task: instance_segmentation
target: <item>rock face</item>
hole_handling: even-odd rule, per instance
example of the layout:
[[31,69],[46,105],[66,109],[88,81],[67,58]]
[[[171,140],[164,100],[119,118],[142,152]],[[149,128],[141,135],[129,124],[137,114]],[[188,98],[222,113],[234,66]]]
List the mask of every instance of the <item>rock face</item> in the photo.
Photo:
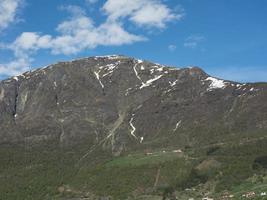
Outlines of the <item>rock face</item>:
[[219,142],[233,134],[253,134],[267,129],[267,83],[243,84],[221,80],[211,77],[199,68],[195,67],[178,69],[122,56],[105,56],[103,57],[93,57],[67,62],[62,62],[15,77],[0,82],[0,144],[22,144],[37,145],[45,141],[51,141],[65,147],[75,146],[86,141],[87,145],[91,148],[99,146],[104,149],[112,151],[114,155],[136,148],[146,148],[158,145],[174,145],[183,147],[188,146],[209,144]]

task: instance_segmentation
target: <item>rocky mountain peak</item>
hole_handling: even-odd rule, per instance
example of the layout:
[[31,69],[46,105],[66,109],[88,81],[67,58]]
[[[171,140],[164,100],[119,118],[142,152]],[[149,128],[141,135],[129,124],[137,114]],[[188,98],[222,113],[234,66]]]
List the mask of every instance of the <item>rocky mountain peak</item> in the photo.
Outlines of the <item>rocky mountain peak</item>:
[[[194,132],[190,131],[200,127],[208,132],[217,126],[222,126],[226,132],[239,129],[239,124],[244,123],[243,129],[266,128],[266,117],[264,113],[254,111],[266,109],[266,104],[259,104],[266,99],[266,84],[242,84],[211,77],[198,67],[180,68],[166,66],[119,55],[84,58],[67,62],[60,62],[0,82],[0,111],[1,143],[14,143],[19,144],[25,142],[32,145],[38,144],[44,141],[52,141],[64,146],[71,146],[87,141],[90,148],[97,146],[107,149],[111,149],[114,154],[119,154],[137,146],[144,148],[158,138],[175,138],[179,147],[197,142],[193,140],[187,141]],[[253,113],[254,117],[247,118],[246,116]],[[242,109],[246,104],[246,110]]]

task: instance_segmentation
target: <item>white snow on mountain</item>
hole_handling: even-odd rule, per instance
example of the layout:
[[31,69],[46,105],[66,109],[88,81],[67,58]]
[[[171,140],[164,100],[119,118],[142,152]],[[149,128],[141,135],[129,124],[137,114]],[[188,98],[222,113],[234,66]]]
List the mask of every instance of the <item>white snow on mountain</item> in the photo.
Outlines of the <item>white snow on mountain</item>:
[[205,81],[209,81],[210,83],[209,88],[206,90],[210,91],[214,89],[224,89],[226,86],[226,82],[222,80],[212,77],[209,77],[205,79]]

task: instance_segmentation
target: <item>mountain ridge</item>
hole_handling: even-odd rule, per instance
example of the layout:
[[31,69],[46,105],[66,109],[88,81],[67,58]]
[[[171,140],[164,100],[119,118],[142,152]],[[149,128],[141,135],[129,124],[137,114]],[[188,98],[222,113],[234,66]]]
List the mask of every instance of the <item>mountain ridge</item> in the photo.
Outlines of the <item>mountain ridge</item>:
[[[133,107],[137,107],[148,100],[152,98],[157,98],[157,95],[165,96],[172,95],[177,88],[186,94],[185,89],[181,88],[186,82],[186,89],[198,91],[192,91],[189,93],[197,98],[214,92],[219,94],[227,90],[236,97],[248,95],[256,95],[261,89],[259,83],[251,84],[242,84],[235,82],[218,79],[210,76],[201,69],[197,67],[181,68],[173,68],[136,59],[123,56],[113,55],[111,56],[103,56],[84,58],[67,62],[61,62],[42,68],[16,76],[0,82],[3,86],[8,85],[12,86],[13,98],[8,100],[14,104],[10,109],[15,122],[20,118],[20,112],[23,111],[28,97],[28,92],[20,92],[21,88],[26,84],[26,90],[32,86],[38,94],[38,87],[45,91],[47,96],[50,89],[55,97],[51,98],[46,97],[47,101],[52,102],[57,107],[63,104],[72,98],[76,91],[71,88],[70,97],[60,102],[60,95],[57,94],[59,90],[68,85],[70,80],[71,87],[77,84],[71,81],[74,75],[78,83],[81,84],[81,78],[89,87],[93,87],[93,93],[97,93],[98,98],[102,100],[104,104],[109,104],[105,96],[109,96],[112,100],[113,109],[119,109],[120,105],[122,110],[117,112],[116,116],[121,116],[120,112],[124,113]],[[128,96],[138,98],[132,103]],[[184,101],[194,101],[194,97],[190,96],[190,100],[184,98]],[[2,86],[1,93],[4,96],[5,89]],[[133,128],[133,124],[128,123],[129,129]],[[62,79],[67,79],[62,87]],[[143,99],[139,99],[138,91]],[[128,122],[131,120],[131,117],[127,116]],[[74,102],[70,109],[75,107]],[[125,87],[119,89],[124,83]],[[89,91],[85,91],[90,96]],[[129,135],[135,137],[133,133]],[[88,76],[84,76],[87,72]],[[125,76],[124,80],[122,76]],[[80,102],[82,105],[84,102]],[[63,141],[61,137],[60,141]]]
[[[109,59],[111,58],[116,59],[120,58],[125,59],[130,59],[142,62],[146,62],[153,63],[153,62],[147,60],[143,60],[132,57],[130,57],[123,55],[118,54],[114,54],[112,55],[94,56],[86,57],[82,57],[71,60],[59,61],[45,66],[41,66],[29,71],[27,71],[19,75],[9,77],[5,79],[1,80],[2,81],[7,81],[13,78],[14,79],[18,79],[16,78],[23,77],[25,73],[26,74],[32,73],[36,71],[44,69],[49,68],[57,64],[64,63],[68,63],[80,61],[84,60],[101,58],[104,59]],[[187,69],[194,68],[200,71],[203,71],[203,73],[206,73],[201,67],[197,66],[187,66],[179,67],[167,65],[156,63],[154,63],[154,64],[170,68],[183,69]],[[234,82],[238,83],[237,81],[233,81],[213,76],[214,78],[222,80]],[[260,83],[258,82],[246,82],[249,83]],[[261,83],[265,83],[267,82],[263,82]],[[243,84],[245,84],[244,82]]]
[[[224,196],[225,190],[231,191],[240,184],[251,179],[264,177],[267,151],[266,147],[267,141],[267,83],[249,83],[245,84],[214,78],[197,67],[179,69],[123,56],[106,56],[85,58],[68,62],[61,62],[20,75],[0,82],[0,153],[1,157],[0,174],[0,199],[44,199],[69,200],[74,198],[78,200],[87,199],[138,199],[161,199],[160,195],[173,200],[175,195],[184,199],[204,197],[211,195]],[[141,195],[149,195],[147,198]]]

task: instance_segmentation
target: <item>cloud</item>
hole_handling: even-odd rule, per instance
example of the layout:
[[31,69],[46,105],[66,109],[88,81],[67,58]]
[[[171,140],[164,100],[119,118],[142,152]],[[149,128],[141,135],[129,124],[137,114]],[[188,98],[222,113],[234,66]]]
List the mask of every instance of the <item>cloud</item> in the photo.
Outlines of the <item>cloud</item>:
[[139,26],[143,26],[161,28],[165,28],[167,23],[171,21],[180,20],[184,16],[184,12],[175,13],[168,7],[159,0],[130,0],[132,1],[124,0],[108,0],[104,5],[102,9],[108,16],[109,20],[114,21],[119,20],[123,18],[128,18],[132,22]]
[[19,7],[22,3],[22,1],[20,0],[1,0],[0,3],[0,32],[7,28],[11,23],[15,21],[17,12]]
[[10,48],[14,50],[16,55],[18,56],[22,54],[25,51],[33,51],[37,50],[41,48],[46,48],[50,47],[51,36],[49,35],[45,35],[41,36],[37,33],[33,32],[23,32],[10,46]]
[[16,38],[14,42],[5,46],[5,48],[13,51],[15,58],[10,63],[0,64],[0,74],[5,75],[11,75],[11,76],[19,74],[24,71],[29,69],[30,63],[34,60],[32,57],[38,50],[45,49],[50,50],[52,54],[62,54],[67,55],[76,54],[86,49],[92,49],[98,46],[105,46],[130,44],[136,42],[145,40],[145,37],[132,34],[125,30],[120,23],[114,23],[106,22],[97,27],[96,27],[91,19],[83,14],[86,14],[76,7],[68,7],[67,10],[71,11],[73,17],[59,24],[56,29],[60,35],[54,37],[51,35],[46,35],[36,32],[24,32]]
[[[0,64],[0,74],[13,75],[27,69],[31,62],[33,62],[33,55],[39,50],[44,49],[50,51],[51,54],[60,54],[69,55],[76,54],[87,49],[92,49],[101,46],[115,46],[124,45],[147,40],[145,36],[128,32],[125,28],[125,23],[127,20],[141,27],[144,26],[158,28],[165,28],[168,22],[181,19],[181,14],[174,14],[173,11],[160,1],[158,0],[149,0],[145,1],[141,0],[133,0],[129,1],[123,0],[107,0],[101,10],[105,12],[106,19],[102,24],[96,25],[93,19],[86,15],[86,11],[80,7],[72,5],[60,7],[61,10],[69,11],[70,17],[60,23],[59,23],[55,29],[58,34],[54,35],[44,34],[40,32],[23,32],[11,44],[5,45],[5,48],[14,51],[14,59],[12,62],[4,64]],[[21,65],[21,69],[19,69],[18,65]]]
[[193,49],[196,48],[199,44],[200,43],[204,41],[205,39],[205,37],[201,36],[189,36],[189,37],[185,39],[184,43],[184,47]]
[[[61,36],[53,38],[50,42],[51,46],[50,48],[53,54],[63,54],[67,55],[74,54],[78,53],[83,50],[96,48],[98,46],[113,46],[129,44],[140,41],[144,41],[145,37],[132,34],[126,31],[120,24],[116,23],[106,23],[102,24],[98,27],[93,27],[95,26],[90,27],[89,19],[84,17],[78,18],[69,21],[64,22],[58,26],[58,30],[63,34]],[[83,24],[83,23],[89,27],[85,28],[87,26],[79,26]]]
[[172,44],[168,46],[169,51],[173,52],[174,51],[176,50],[177,46]]
[[69,12],[71,15],[71,16],[75,17],[76,15],[76,17],[86,15],[86,14],[85,10],[78,6],[74,5],[68,5],[66,6],[60,6],[59,9],[60,10]]
[[59,36],[52,38],[51,36],[48,47],[53,54],[63,54],[67,55],[74,54],[78,53],[83,50],[96,48],[98,46],[112,46],[130,44],[140,41],[144,41],[145,37],[129,33],[124,29],[122,24],[118,22],[106,22],[95,27],[93,20],[80,12],[74,14],[71,18],[59,24],[56,29],[60,34]]
[[29,58],[19,58],[15,60],[3,65],[4,64],[0,64],[0,75],[3,76],[14,76],[30,70],[30,67],[29,69],[31,59]]

